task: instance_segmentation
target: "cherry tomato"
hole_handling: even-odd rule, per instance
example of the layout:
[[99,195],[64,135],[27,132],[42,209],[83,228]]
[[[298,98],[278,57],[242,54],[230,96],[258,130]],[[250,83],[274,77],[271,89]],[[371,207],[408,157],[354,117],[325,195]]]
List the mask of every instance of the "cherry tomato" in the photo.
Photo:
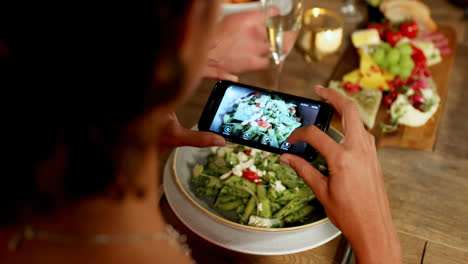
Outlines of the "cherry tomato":
[[291,108],[293,107],[289,108],[290,112],[295,112],[295,108]]
[[256,103],[256,107],[260,107],[260,104],[258,103]]
[[405,36],[411,39],[417,37],[418,31],[418,26],[416,22],[412,20],[413,21],[404,22],[400,24],[400,32]]
[[401,32],[397,31],[396,32],[391,29],[387,29],[384,34],[385,36],[385,41],[388,42],[393,48],[403,37],[403,36]]
[[249,170],[246,170],[242,171],[242,177],[252,182],[253,182],[258,179],[259,179],[259,177],[257,173]]
[[270,124],[268,122],[264,121],[260,120],[262,121],[258,121],[258,125],[262,127],[266,127],[265,128],[269,126]]
[[247,150],[249,151],[245,151],[244,154],[247,154],[245,155],[250,156],[251,152],[251,150]]
[[259,97],[259,92],[254,92],[254,96]]

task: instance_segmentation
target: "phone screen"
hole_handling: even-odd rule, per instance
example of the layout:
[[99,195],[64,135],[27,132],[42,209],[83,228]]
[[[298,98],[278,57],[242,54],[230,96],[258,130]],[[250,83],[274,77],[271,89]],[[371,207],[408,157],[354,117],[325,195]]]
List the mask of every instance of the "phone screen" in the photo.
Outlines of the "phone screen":
[[306,153],[308,145],[302,141],[292,145],[285,140],[298,128],[315,124],[322,103],[316,102],[312,100],[278,93],[261,90],[234,84],[231,84],[226,88],[215,114],[209,127],[210,131],[232,138],[254,143],[256,145],[260,145],[277,149],[281,152],[290,152],[299,154]]

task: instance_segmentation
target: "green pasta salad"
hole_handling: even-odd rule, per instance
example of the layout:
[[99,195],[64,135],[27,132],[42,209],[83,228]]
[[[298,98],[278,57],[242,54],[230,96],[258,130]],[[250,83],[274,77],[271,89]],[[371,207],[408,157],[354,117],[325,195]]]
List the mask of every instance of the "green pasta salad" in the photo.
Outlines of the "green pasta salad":
[[[300,225],[310,218],[320,204],[315,199],[315,195],[302,179],[289,167],[279,162],[279,155],[239,145],[231,144],[225,147],[212,147],[206,164],[198,164],[193,167],[191,180],[197,196],[207,198],[215,209],[228,219],[239,223],[257,227],[272,228]],[[323,158],[319,157],[312,163],[326,175],[327,171],[326,164]]]
[[279,148],[284,141],[288,138],[295,129],[301,126],[301,117],[297,116],[296,111],[296,104],[290,102],[286,102],[276,95],[260,94],[259,92],[255,92],[236,101],[231,112],[224,114],[221,129],[222,132],[225,127],[229,127],[232,135],[241,137],[245,139]]

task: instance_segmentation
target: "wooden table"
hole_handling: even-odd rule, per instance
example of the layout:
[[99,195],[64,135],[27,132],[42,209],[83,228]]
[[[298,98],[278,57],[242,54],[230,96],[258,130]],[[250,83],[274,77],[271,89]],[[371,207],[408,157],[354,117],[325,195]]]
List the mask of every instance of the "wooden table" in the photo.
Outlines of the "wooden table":
[[[463,18],[463,9],[457,8],[444,0],[423,1],[430,6],[436,22],[450,25],[457,31],[458,39],[457,52],[449,83],[449,88],[434,151],[422,151],[393,148],[384,148],[379,150],[379,156],[394,221],[398,229],[403,248],[404,263],[468,263],[468,77],[468,31],[467,20]],[[183,225],[172,212],[166,200],[162,200],[161,206],[167,221],[183,233],[187,234],[194,258],[199,263],[337,263],[341,261],[346,241],[341,236],[320,247],[300,253],[280,256],[260,256],[243,254],[224,249],[208,242],[196,235]],[[325,85],[339,61],[340,54],[333,55],[313,64],[306,63],[298,52],[293,51],[286,61],[281,78],[281,91],[310,98],[317,98],[313,91],[313,87],[316,83]],[[181,123],[187,127],[193,126],[200,115],[214,82],[204,81],[197,92],[178,113]],[[241,75],[241,82],[268,88],[273,86],[273,69]],[[316,5],[336,10],[342,2],[337,0],[321,1],[306,1],[306,6]],[[344,31],[349,34],[357,25],[348,23]]]

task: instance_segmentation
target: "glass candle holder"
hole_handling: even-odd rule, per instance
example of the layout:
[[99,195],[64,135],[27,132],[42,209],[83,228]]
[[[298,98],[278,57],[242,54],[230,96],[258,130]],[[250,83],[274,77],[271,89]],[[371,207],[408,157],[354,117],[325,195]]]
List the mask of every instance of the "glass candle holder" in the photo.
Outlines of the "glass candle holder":
[[303,28],[298,38],[297,45],[298,49],[304,54],[305,59],[309,62],[322,59],[325,56],[334,53],[339,50],[342,42],[343,34],[343,27],[344,25],[343,20],[340,15],[332,11],[322,8],[313,8],[305,11],[303,19]]

